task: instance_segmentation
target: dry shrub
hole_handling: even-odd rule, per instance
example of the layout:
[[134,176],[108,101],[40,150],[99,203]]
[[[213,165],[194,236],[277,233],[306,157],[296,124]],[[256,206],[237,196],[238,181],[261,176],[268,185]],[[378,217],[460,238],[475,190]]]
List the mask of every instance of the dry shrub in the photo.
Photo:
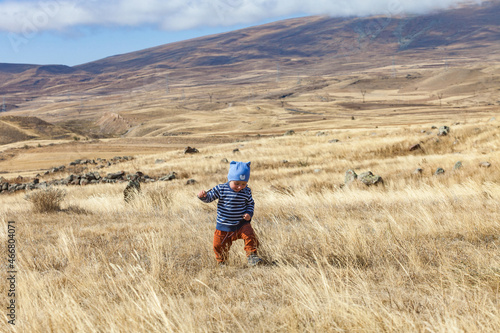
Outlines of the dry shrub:
[[60,206],[66,195],[66,191],[59,189],[49,188],[47,189],[39,190],[26,194],[25,199],[31,203],[35,212],[42,213],[53,212],[62,210]]

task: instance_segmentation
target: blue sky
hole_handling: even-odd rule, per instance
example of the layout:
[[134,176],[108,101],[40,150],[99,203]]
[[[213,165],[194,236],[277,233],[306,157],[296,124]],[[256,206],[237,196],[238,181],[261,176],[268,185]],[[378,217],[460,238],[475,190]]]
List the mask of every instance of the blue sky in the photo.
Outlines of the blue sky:
[[135,51],[172,42],[239,29],[292,17],[313,15],[348,16],[362,16],[380,14],[391,16],[423,13],[438,9],[447,8],[465,2],[481,3],[481,1],[449,0],[318,0],[309,3],[303,0],[90,0],[0,0],[0,63],[61,64],[72,66],[104,58],[108,56]]

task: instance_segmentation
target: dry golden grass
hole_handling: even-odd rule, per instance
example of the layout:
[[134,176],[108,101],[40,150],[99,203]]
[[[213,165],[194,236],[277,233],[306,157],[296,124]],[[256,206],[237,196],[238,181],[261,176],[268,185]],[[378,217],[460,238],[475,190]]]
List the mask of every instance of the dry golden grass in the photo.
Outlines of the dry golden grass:
[[[142,184],[142,193],[129,205],[122,200],[125,184],[69,187],[61,211],[44,214],[33,212],[22,194],[0,196],[1,243],[7,243],[7,220],[17,220],[18,258],[18,332],[323,332],[498,332],[500,328],[500,168],[498,123],[479,123],[454,126],[449,138],[420,133],[421,129],[430,130],[430,125],[358,130],[331,130],[318,137],[314,131],[253,141],[208,146],[197,155],[185,155],[178,151],[139,157],[128,165],[150,174],[176,171],[182,178],[166,183]],[[222,158],[253,162],[250,185],[257,205],[253,223],[261,242],[260,254],[269,264],[247,269],[241,241],[233,244],[229,268],[217,268],[211,246],[215,222],[216,204],[204,204],[195,197],[197,192],[225,181],[228,166]],[[345,171],[350,168],[360,172],[369,170],[384,177],[385,186],[373,188],[362,186],[341,187]],[[423,141],[423,151],[409,152],[408,146]],[[432,175],[437,167],[444,167],[446,174],[438,177]],[[465,165],[460,171],[451,171],[458,159]],[[488,160],[493,166],[485,170],[477,165]],[[411,174],[418,166],[425,170],[419,177]],[[187,177],[199,182],[193,187],[185,184]],[[6,295],[7,283],[0,283],[0,294]],[[6,246],[1,246],[0,258],[6,258]],[[153,164],[158,157],[167,160],[166,164]],[[231,153],[238,146],[240,154]]]

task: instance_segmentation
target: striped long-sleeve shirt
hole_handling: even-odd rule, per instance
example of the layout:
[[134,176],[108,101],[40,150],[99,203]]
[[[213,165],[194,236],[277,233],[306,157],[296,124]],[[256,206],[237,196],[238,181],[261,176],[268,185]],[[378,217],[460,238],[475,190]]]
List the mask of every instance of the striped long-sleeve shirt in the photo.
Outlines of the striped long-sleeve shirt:
[[238,192],[233,191],[230,187],[229,182],[216,186],[207,192],[207,196],[204,198],[199,198],[204,202],[208,203],[218,199],[217,210],[217,222],[216,229],[223,231],[236,231],[245,221],[242,216],[247,213],[252,217],[254,212],[254,201],[252,197],[251,189],[247,187]]

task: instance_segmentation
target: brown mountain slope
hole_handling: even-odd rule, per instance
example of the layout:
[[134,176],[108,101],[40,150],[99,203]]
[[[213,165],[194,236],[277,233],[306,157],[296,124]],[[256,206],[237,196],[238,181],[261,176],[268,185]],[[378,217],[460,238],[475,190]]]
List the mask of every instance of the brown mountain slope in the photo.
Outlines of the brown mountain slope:
[[87,92],[105,94],[121,89],[131,89],[159,79],[172,72],[178,80],[196,77],[196,84],[209,84],[219,77],[222,70],[233,73],[239,72],[264,71],[275,69],[278,61],[283,70],[328,74],[341,74],[391,63],[390,56],[396,56],[407,63],[429,59],[468,59],[498,60],[500,51],[500,2],[494,1],[478,6],[469,6],[428,15],[399,17],[336,18],[320,17],[307,17],[287,20],[227,33],[184,41],[111,57],[74,67],[60,66],[44,66],[0,64],[0,95],[10,95],[21,103],[26,99],[48,94]]

